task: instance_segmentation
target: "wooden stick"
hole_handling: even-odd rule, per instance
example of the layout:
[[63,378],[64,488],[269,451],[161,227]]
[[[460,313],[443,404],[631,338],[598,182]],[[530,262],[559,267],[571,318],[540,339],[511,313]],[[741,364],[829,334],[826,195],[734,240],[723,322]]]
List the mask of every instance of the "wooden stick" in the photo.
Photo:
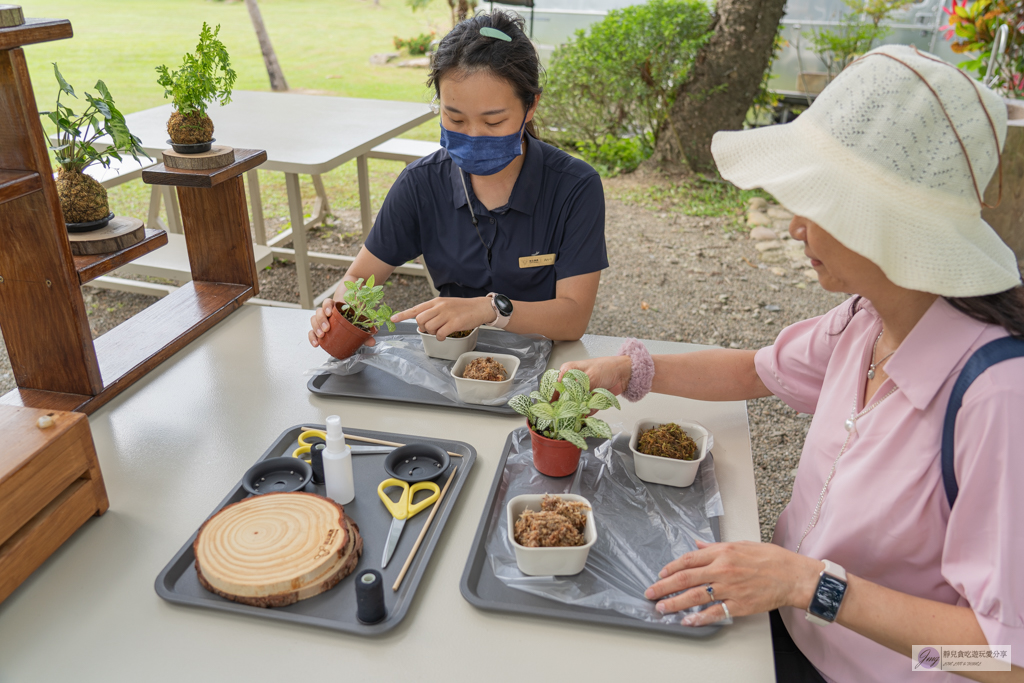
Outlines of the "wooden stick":
[[[345,436],[346,440],[351,440],[388,446],[395,447],[402,447],[404,444],[365,437],[356,436],[346,433]],[[463,457],[463,454],[448,451],[447,453],[451,456],[456,457]],[[306,429],[318,429],[313,427],[303,428]]]
[[404,565],[393,586],[393,591],[397,591],[407,572],[418,550],[435,515],[441,504],[448,489],[455,477],[457,470],[456,466],[442,490],[438,499],[433,506],[429,516],[418,537]]

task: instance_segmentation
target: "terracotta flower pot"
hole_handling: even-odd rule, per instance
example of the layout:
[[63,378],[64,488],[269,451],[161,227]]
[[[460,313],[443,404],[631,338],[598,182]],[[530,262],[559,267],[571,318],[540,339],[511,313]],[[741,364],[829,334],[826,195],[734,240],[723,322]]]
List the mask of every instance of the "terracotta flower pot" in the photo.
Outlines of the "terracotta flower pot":
[[334,313],[329,319],[330,327],[319,340],[319,345],[332,356],[338,359],[344,359],[354,354],[363,344],[369,338],[375,334],[377,327],[370,331],[366,331],[352,324],[339,310],[335,309]]
[[539,472],[548,476],[557,477],[567,476],[574,473],[578,466],[581,453],[580,449],[569,442],[562,440],[550,439],[539,434],[530,428],[534,466]]

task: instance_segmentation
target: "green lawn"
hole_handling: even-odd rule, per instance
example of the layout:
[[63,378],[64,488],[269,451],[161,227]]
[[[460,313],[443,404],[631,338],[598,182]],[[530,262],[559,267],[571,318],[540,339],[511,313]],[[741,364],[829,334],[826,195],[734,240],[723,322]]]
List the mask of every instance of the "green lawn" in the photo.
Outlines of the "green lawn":
[[[194,48],[203,21],[222,26],[220,36],[230,51],[237,76],[236,90],[269,90],[269,82],[245,3],[196,0],[29,0],[23,3],[26,16],[70,19],[75,32],[73,39],[27,46],[26,53],[40,111],[51,108],[57,91],[50,62],[57,62],[65,78],[78,90],[91,90],[97,78],[105,81],[122,112],[128,113],[164,104],[163,89],[156,84],[156,65],[178,66],[183,53]],[[424,84],[426,70],[369,65],[371,54],[394,51],[392,40],[395,35],[406,38],[435,30],[440,36],[451,27],[447,3],[435,0],[423,11],[413,13],[403,0],[328,0],[259,0],[263,17],[290,87],[328,95],[426,102],[431,97]],[[334,207],[355,209],[358,205],[354,161],[323,177]],[[109,195],[115,212],[145,217],[149,193],[139,180],[113,189]],[[287,204],[282,173],[260,173],[267,218],[287,216]],[[402,166],[395,162],[372,161],[370,165],[374,204],[376,209]],[[438,127],[435,119],[402,136],[437,141]],[[311,186],[305,188],[303,196],[313,197]],[[54,131],[47,120],[47,134]]]

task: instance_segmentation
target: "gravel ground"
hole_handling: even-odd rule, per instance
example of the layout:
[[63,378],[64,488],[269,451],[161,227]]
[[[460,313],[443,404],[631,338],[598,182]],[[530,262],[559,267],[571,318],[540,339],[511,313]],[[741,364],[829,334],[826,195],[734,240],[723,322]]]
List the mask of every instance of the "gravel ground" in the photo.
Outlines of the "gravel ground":
[[[802,275],[797,245],[763,252],[737,228],[736,218],[705,218],[648,210],[616,200],[617,193],[644,181],[629,177],[606,180],[607,204],[606,238],[611,266],[604,274],[588,333],[713,344],[736,348],[757,348],[771,343],[783,326],[823,313],[846,297],[828,293]],[[793,477],[810,420],[772,397],[748,402],[762,538],[769,541],[778,515],[790,499]],[[153,303],[155,298],[87,288],[83,289],[94,338]],[[360,245],[358,211],[344,211],[331,218],[328,225],[310,232],[310,249],[332,253],[356,254]],[[260,273],[261,298],[298,302],[294,265],[277,262]],[[390,281],[386,299],[397,310],[415,305],[431,296],[422,278],[398,276]],[[342,269],[313,265],[311,270],[314,292],[321,292],[342,277]],[[15,387],[6,351],[0,347],[0,394]],[[270,236],[281,227],[278,221],[266,222]]]

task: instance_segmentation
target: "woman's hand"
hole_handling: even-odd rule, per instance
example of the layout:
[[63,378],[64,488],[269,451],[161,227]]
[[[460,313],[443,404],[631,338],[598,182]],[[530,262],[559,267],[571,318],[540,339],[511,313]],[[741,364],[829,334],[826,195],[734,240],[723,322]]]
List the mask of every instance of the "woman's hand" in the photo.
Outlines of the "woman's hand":
[[435,336],[442,341],[448,336],[457,332],[470,330],[493,321],[495,317],[490,301],[485,297],[468,298],[438,297],[396,314],[390,319],[394,322],[415,318],[419,329]]
[[[659,601],[655,607],[662,613],[674,612],[720,600],[726,604],[732,617],[761,613],[784,606],[806,609],[816,588],[819,574],[824,565],[819,561],[797,554],[773,544],[744,541],[729,543],[707,543],[697,540],[698,550],[685,554],[664,567],[658,576],[662,578],[646,591],[645,598]],[[684,618],[682,624],[689,626],[701,626],[725,619],[726,613],[720,604]],[[714,599],[707,593],[707,584],[713,588]]]
[[[308,336],[310,342],[313,347],[320,347],[319,341],[330,328],[330,319],[335,312],[335,307],[334,302],[331,298],[327,298],[310,319],[312,329],[309,331]],[[363,343],[367,346],[374,346],[375,340],[372,336]]]
[[632,369],[631,359],[627,356],[611,356],[590,359],[583,361],[574,361],[565,363],[560,367],[559,380],[569,369],[580,369],[588,375],[592,388],[604,388],[617,395],[626,390],[630,380]]

